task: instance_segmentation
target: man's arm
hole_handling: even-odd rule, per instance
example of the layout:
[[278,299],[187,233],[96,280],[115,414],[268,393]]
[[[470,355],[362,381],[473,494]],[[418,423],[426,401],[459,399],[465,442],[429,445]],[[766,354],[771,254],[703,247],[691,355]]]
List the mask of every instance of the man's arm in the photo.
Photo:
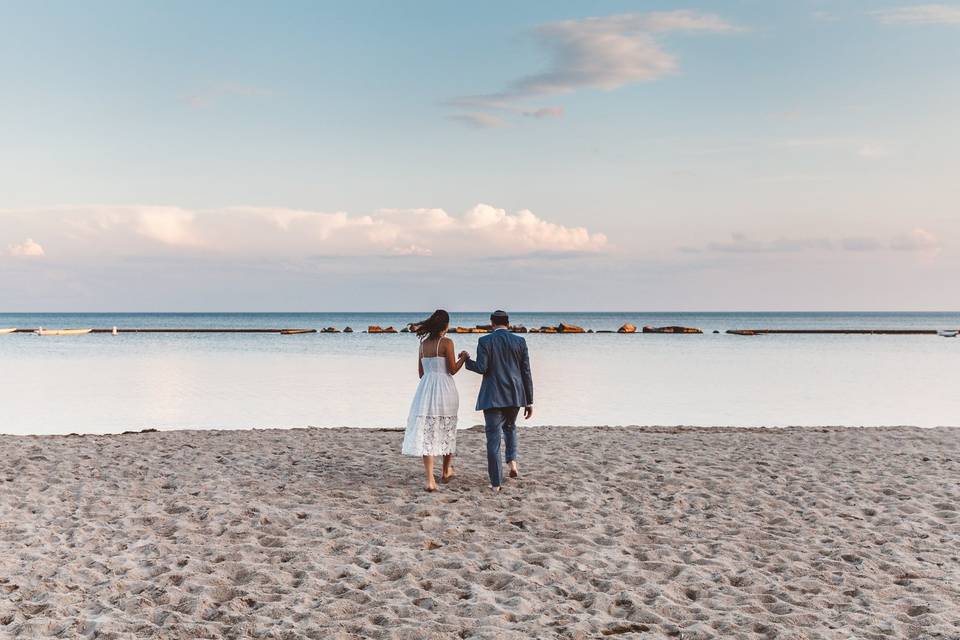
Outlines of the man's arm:
[[533,382],[530,364],[528,348],[524,339],[521,357],[521,375],[524,388],[527,399],[527,408],[529,410],[524,413],[528,419],[532,414],[532,407],[534,396]]
[[464,366],[469,370],[482,375],[486,374],[487,368],[487,355],[485,342],[482,340],[478,341],[477,352],[477,360],[475,361],[468,357]]

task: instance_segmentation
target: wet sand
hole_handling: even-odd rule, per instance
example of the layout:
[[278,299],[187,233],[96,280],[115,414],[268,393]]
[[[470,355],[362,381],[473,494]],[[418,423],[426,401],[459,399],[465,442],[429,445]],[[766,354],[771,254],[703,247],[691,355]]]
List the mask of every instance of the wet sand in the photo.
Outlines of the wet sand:
[[486,489],[482,432],[459,432],[458,479],[433,494],[423,493],[420,460],[399,456],[402,432],[363,430],[182,431],[105,436],[0,437],[0,637],[21,638],[597,638],[960,638],[960,429],[743,429],[538,427],[520,431],[521,477],[496,496]]

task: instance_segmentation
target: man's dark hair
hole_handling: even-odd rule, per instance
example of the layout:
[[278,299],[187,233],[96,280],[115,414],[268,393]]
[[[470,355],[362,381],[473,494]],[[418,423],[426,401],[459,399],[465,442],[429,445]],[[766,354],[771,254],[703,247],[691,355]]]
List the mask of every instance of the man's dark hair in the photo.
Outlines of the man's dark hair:
[[509,316],[505,311],[501,310],[496,310],[491,314],[490,318],[492,325],[497,326],[509,326]]

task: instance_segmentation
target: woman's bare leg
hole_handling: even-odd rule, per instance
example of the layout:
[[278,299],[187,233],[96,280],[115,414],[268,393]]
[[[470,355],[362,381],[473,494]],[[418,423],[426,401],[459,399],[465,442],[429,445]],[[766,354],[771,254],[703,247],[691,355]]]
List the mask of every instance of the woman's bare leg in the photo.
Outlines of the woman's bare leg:
[[442,474],[441,478],[443,482],[447,482],[455,476],[452,466],[453,454],[448,454],[443,456]]
[[423,456],[423,462],[426,478],[425,490],[430,491],[435,491],[437,487],[434,476],[433,465],[433,456]]

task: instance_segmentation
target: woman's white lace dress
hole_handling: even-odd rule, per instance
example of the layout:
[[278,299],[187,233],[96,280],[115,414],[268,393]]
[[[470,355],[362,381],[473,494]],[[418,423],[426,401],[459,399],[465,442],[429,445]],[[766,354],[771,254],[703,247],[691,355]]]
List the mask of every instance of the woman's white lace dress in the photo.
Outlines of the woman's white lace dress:
[[424,357],[421,350],[421,358],[424,374],[418,385],[409,414],[402,449],[403,455],[418,456],[438,456],[456,453],[456,436],[459,396],[453,377],[447,370],[447,362],[445,357]]

